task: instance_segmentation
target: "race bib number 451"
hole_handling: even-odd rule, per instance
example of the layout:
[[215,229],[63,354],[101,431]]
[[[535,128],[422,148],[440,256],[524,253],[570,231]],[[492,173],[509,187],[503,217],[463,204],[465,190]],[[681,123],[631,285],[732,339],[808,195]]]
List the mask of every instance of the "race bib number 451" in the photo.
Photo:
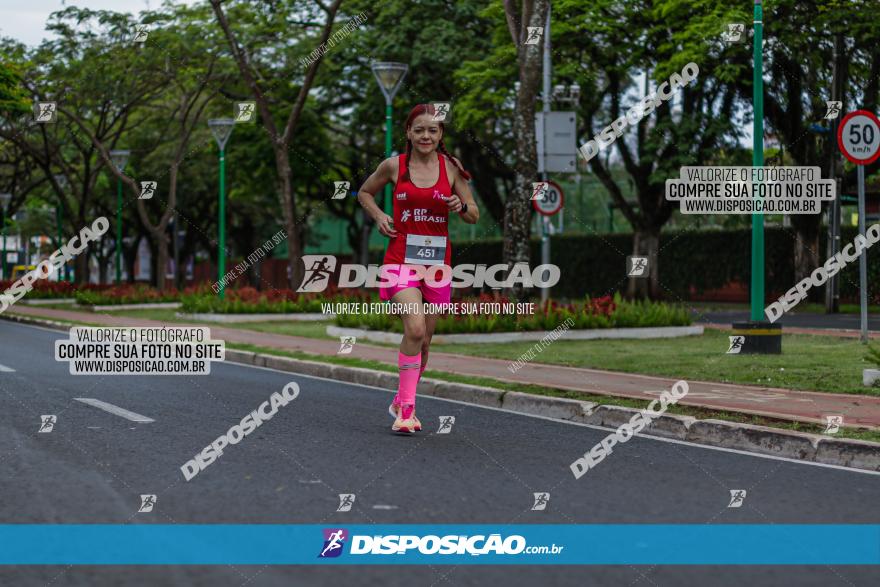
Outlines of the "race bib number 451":
[[407,235],[404,263],[423,265],[436,265],[444,263],[447,243],[447,238],[443,236],[430,236],[411,234]]

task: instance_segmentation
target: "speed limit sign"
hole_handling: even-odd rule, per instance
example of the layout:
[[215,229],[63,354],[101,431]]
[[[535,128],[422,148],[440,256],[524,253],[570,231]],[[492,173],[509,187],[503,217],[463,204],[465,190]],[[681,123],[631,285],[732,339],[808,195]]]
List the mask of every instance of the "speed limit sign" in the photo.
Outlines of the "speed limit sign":
[[[858,210],[858,224],[860,236],[865,234],[866,207],[865,200],[865,166],[875,161],[880,155],[880,121],[871,111],[859,110],[847,114],[840,123],[838,131],[838,144],[845,157],[857,166]],[[864,248],[859,255],[860,307],[861,342],[868,343],[867,296],[867,252]]]
[[880,155],[880,120],[871,111],[859,110],[847,114],[840,123],[838,130],[838,146],[846,158],[856,165],[866,165],[875,161]]
[[564,198],[562,188],[556,183],[552,181],[547,181],[547,186],[545,190],[542,190],[541,197],[532,197],[533,206],[538,213],[547,216],[552,216],[558,213],[563,207]]

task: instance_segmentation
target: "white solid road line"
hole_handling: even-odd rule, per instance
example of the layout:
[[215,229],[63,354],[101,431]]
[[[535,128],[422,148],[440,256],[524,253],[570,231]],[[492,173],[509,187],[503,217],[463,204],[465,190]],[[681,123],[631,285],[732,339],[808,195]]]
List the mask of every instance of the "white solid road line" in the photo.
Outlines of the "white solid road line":
[[111,404],[92,398],[72,398],[75,400],[99,408],[115,415],[120,416],[134,422],[145,423],[150,423],[155,421],[150,418]]
[[13,369],[4,365],[0,364],[0,372],[15,372],[15,369]]
[[[791,458],[752,452],[738,449],[726,448],[655,436],[640,434],[634,439],[683,445],[695,448],[735,454],[769,460],[773,460],[814,467],[832,469],[844,472],[880,476],[880,471],[875,471],[795,459]],[[575,426],[616,433],[616,429],[584,423],[561,420],[544,416],[523,413],[501,408],[493,407],[470,403],[458,400],[429,396],[419,396],[425,400],[452,403],[474,408],[502,412],[517,416],[544,420],[558,424]],[[278,369],[228,361],[223,361],[223,365],[269,371],[285,375],[330,382],[342,385],[359,387],[386,392],[394,395],[394,391],[363,384],[347,382],[316,376],[284,371]]]

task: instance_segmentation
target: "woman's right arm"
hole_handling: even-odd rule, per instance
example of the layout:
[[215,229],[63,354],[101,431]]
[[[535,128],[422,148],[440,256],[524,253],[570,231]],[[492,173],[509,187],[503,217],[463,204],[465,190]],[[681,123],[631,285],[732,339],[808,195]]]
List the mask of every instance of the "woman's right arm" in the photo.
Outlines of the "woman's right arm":
[[380,233],[393,238],[398,235],[393,228],[393,219],[382,211],[376,203],[375,194],[379,193],[387,183],[394,179],[394,158],[389,158],[384,160],[365,182],[358,192],[358,200],[369,216],[374,220]]

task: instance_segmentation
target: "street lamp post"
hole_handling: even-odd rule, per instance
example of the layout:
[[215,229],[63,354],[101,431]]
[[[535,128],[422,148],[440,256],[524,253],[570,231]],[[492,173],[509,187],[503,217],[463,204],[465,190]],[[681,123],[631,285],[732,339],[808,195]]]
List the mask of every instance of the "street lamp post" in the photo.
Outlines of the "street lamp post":
[[0,193],[0,230],[2,230],[2,258],[0,258],[0,275],[4,281],[7,277],[6,264],[7,260],[6,241],[6,208],[11,200],[12,196],[10,193]]
[[209,119],[208,124],[219,148],[219,224],[218,255],[218,281],[219,289],[218,294],[220,299],[224,299],[225,295],[224,279],[225,271],[225,146],[231,134],[235,121],[229,117],[224,119]]
[[26,210],[20,210],[13,216],[13,220],[17,225],[18,233],[17,237],[18,245],[17,257],[21,257],[22,247],[24,250],[24,264],[26,267],[30,265],[30,252],[29,247],[30,241],[30,237],[24,237],[23,234],[25,232],[24,225],[28,219],[28,214]]
[[[753,39],[753,167],[762,167],[764,162],[763,145],[763,55],[762,50],[763,22],[762,5],[761,0],[754,0]],[[756,322],[764,320],[764,220],[763,213],[752,214],[751,288],[751,321]]]
[[[59,202],[56,208],[57,240],[59,249],[62,245],[63,209],[61,199],[59,196]],[[62,190],[66,190],[68,183],[66,176],[62,174],[55,174],[54,178],[56,182]],[[69,265],[65,263],[64,268],[64,276],[59,276],[59,281],[71,281],[70,274]]]
[[[121,282],[122,257],[121,253],[122,231],[122,183],[121,179],[117,178],[117,206],[116,229],[115,259],[116,261],[115,282],[118,286]],[[122,172],[125,167],[130,156],[130,150],[112,150],[110,154],[111,161],[119,172]]]
[[[391,156],[392,148],[392,102],[408,70],[408,64],[392,62],[373,62],[371,68],[385,97],[386,103],[386,130],[385,153],[386,158]],[[384,194],[384,211],[390,216],[393,212],[393,206],[391,196],[391,185],[386,183]]]

